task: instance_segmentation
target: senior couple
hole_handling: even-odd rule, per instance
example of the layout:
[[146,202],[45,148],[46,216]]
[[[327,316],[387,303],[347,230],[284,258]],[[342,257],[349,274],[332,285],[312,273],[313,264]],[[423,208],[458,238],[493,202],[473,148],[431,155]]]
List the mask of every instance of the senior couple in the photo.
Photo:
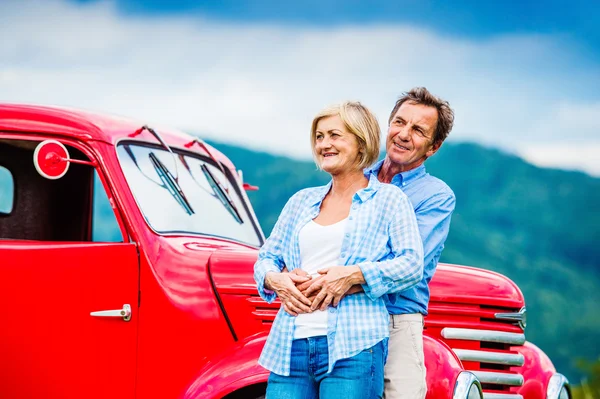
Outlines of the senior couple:
[[398,99],[389,117],[385,159],[379,162],[380,132],[376,117],[360,103],[348,102],[324,109],[313,120],[310,136],[314,157],[318,167],[332,176],[329,185],[299,191],[286,204],[271,234],[259,252],[254,275],[261,297],[271,303],[277,296],[282,303],[258,363],[270,370],[266,398],[381,398],[385,392],[385,398],[425,398],[426,387],[422,332],[429,299],[428,284],[433,275],[447,236],[456,198],[450,188],[440,180],[426,173],[424,161],[438,150],[452,129],[454,114],[448,103],[433,95],[426,88],[414,88]]

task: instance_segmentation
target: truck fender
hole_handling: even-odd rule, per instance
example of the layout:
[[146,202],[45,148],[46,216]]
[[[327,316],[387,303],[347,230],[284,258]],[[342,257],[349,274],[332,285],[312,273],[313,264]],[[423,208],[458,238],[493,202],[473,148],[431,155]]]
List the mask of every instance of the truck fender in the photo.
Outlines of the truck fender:
[[524,397],[539,398],[545,398],[549,381],[552,376],[556,373],[554,366],[546,354],[536,346],[528,341],[522,346],[517,346],[510,348],[523,355],[525,359],[523,366],[513,369],[524,376],[524,384],[518,389],[518,393]]
[[460,372],[464,370],[461,362],[449,346],[440,340],[424,335],[423,338],[423,346],[425,359],[427,390],[427,399],[452,399],[456,380]]
[[266,340],[268,332],[262,332],[242,339],[218,355],[210,359],[195,376],[182,396],[181,399],[213,399],[220,398],[239,389],[252,385],[266,382],[270,372],[261,366],[257,362]]
[[[266,383],[270,372],[257,363],[268,333],[264,332],[246,338],[238,342],[216,357],[210,360],[199,372],[194,378],[181,398],[186,399],[211,399],[220,398],[235,391],[254,384]],[[463,368],[461,363],[452,350],[442,341],[425,335],[423,338],[427,372],[427,398],[452,398],[456,379]]]

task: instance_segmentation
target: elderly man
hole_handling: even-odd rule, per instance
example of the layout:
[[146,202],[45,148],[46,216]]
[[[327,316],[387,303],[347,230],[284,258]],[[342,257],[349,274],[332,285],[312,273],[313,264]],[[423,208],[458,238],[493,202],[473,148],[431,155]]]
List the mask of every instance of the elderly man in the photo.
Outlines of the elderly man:
[[444,182],[428,174],[424,164],[425,160],[435,154],[452,129],[455,114],[447,102],[431,94],[426,88],[418,87],[411,90],[398,99],[390,115],[386,146],[386,158],[365,172],[376,174],[380,181],[393,184],[401,188],[408,196],[414,208],[424,249],[424,277],[415,287],[396,294],[390,294],[386,303],[390,316],[390,330],[389,353],[385,371],[385,395],[386,399],[405,398],[425,398],[426,386],[422,336],[423,328],[423,316],[427,314],[429,295],[428,285],[434,273],[448,235],[451,217],[455,204],[455,195]]

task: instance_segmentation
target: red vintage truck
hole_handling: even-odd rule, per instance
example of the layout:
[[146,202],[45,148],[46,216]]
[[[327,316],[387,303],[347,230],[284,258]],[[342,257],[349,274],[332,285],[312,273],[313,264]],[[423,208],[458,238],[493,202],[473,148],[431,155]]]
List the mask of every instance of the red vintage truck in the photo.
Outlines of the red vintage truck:
[[[279,304],[268,305],[259,298],[252,275],[257,251],[265,239],[245,192],[241,174],[225,155],[197,138],[172,129],[146,126],[134,121],[76,110],[0,103],[0,398],[183,398],[262,398],[268,373],[256,363]],[[424,342],[429,399],[570,399],[569,382],[557,373],[547,355],[525,339],[525,301],[518,287],[504,276],[477,268],[441,264],[431,284],[430,314],[426,317]]]

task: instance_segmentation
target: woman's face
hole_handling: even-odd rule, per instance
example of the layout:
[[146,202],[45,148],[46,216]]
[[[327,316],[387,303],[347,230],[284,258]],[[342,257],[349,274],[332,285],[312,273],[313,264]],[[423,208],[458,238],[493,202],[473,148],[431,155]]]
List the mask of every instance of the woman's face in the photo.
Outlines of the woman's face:
[[353,171],[358,169],[359,149],[359,144],[355,135],[347,131],[339,115],[319,119],[317,124],[315,138],[315,152],[317,157],[317,161],[322,169],[332,175]]

